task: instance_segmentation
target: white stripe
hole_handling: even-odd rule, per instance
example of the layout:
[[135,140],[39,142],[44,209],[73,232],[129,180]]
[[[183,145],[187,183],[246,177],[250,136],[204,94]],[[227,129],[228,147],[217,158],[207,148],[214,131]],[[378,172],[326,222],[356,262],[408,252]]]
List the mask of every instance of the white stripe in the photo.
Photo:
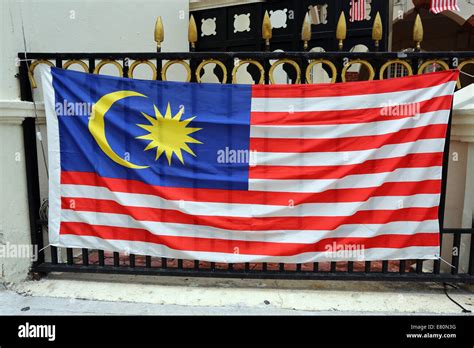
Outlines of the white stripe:
[[444,148],[445,139],[424,139],[413,142],[385,145],[379,148],[366,150],[354,151],[324,152],[290,153],[266,152],[256,152],[253,154],[254,158],[254,164],[257,166],[274,165],[289,166],[333,166],[359,164],[369,160],[382,159],[406,156],[407,154],[428,153],[442,152]]
[[[122,252],[126,251],[130,253],[141,255],[147,255],[179,259],[193,259],[212,262],[239,263],[246,262],[273,262],[294,263],[319,262],[340,260],[340,256],[325,252],[305,253],[293,256],[276,256],[252,255],[233,253],[204,252],[175,250],[162,245],[143,242],[112,240],[105,240],[95,237],[88,236],[60,235],[60,242],[51,245],[62,247],[85,248],[106,250]],[[375,248],[364,250],[362,259],[368,261],[385,260],[412,259],[437,259],[439,256],[439,247],[409,247],[407,248]],[[352,261],[356,261],[360,260],[360,253],[353,256],[346,256],[343,260]]]
[[62,191],[63,197],[85,198],[95,199],[112,200],[123,206],[176,210],[191,215],[218,216],[249,217],[295,216],[350,216],[361,210],[388,210],[413,207],[431,207],[439,205],[439,194],[423,194],[408,196],[396,196],[372,197],[364,202],[320,203],[308,203],[292,206],[254,204],[223,203],[194,201],[183,201],[169,200],[153,195],[118,192],[111,192],[108,188],[80,185],[62,185]]
[[258,98],[252,97],[251,102],[251,112],[286,112],[291,111],[295,112],[306,111],[351,110],[358,109],[386,107],[393,105],[411,104],[427,100],[436,97],[452,95],[456,81],[452,81],[431,87],[402,91],[383,93],[375,93],[359,95],[328,97],[287,98]]
[[49,191],[48,227],[49,243],[59,242],[60,216],[61,207],[60,182],[61,169],[60,138],[58,120],[55,109],[55,92],[53,86],[51,68],[41,63],[36,70],[40,73],[43,90],[44,104],[46,114],[48,147],[48,165],[49,181],[48,179]]
[[249,190],[254,191],[281,192],[306,192],[317,193],[332,189],[355,188],[359,188],[379,186],[387,182],[400,182],[413,181],[415,182],[427,180],[437,180],[441,179],[442,166],[434,166],[434,167],[418,168],[399,168],[392,172],[384,173],[354,175],[348,176],[341,179],[301,180],[280,180],[258,179],[249,179]]
[[93,225],[140,229],[144,229],[155,235],[200,238],[207,238],[225,240],[256,241],[278,243],[296,243],[311,244],[327,238],[336,238],[353,237],[368,238],[380,235],[389,235],[393,234],[406,235],[412,235],[416,233],[438,233],[439,225],[438,220],[392,222],[385,224],[353,224],[343,225],[333,230],[280,230],[258,231],[242,231],[222,229],[207,226],[187,224],[169,223],[146,221],[138,221],[127,215],[106,213],[86,212],[81,212],[70,210],[63,210],[61,218],[63,222],[87,223]]
[[303,126],[299,125],[294,126],[272,125],[251,125],[250,136],[254,138],[278,138],[315,139],[331,139],[348,137],[381,135],[398,132],[400,130],[439,124],[447,124],[450,114],[450,110],[439,110],[439,111],[420,114],[416,117],[410,117],[399,119],[390,119],[390,116],[385,116],[385,121],[348,124],[322,125],[307,125]]

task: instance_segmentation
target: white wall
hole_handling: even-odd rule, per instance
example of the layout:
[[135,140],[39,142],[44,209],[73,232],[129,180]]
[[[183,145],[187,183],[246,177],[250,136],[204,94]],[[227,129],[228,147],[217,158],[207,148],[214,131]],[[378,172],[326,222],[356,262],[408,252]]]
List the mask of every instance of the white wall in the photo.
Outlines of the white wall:
[[189,10],[188,0],[20,0],[1,0],[1,14],[0,100],[19,98],[18,84],[14,76],[18,72],[14,62],[18,52],[24,51],[22,31],[22,21],[24,25],[27,52],[154,52],[156,48],[153,35],[157,15],[162,17],[165,30],[165,39],[162,47],[163,51],[188,51],[187,34]]
[[[157,16],[162,16],[165,32],[165,39],[162,45],[162,51],[188,51],[187,33],[189,14],[188,0],[0,0],[0,143],[0,186],[0,243],[22,244],[29,243],[30,230],[29,225],[22,131],[21,123],[24,117],[34,116],[32,103],[20,102],[19,85],[15,75],[18,71],[16,60],[18,52],[26,50],[23,43],[22,22],[24,27],[27,52],[155,52],[154,29]],[[7,258],[2,258],[0,262],[0,281],[17,281],[26,277],[30,260]],[[39,167],[42,199],[47,197],[46,162],[39,155]],[[42,107],[38,105],[41,129],[46,146],[45,128]],[[146,77],[146,67],[139,67],[136,77]],[[35,91],[35,100],[42,102],[41,93]],[[103,73],[113,73],[113,68],[104,67]]]

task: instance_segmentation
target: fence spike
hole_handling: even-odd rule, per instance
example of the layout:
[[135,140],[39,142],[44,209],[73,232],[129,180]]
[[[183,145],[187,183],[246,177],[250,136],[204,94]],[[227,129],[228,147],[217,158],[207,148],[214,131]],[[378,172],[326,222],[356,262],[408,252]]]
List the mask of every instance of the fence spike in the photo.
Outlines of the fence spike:
[[336,38],[339,40],[338,45],[339,50],[342,50],[343,46],[343,42],[346,38],[346,34],[347,30],[346,25],[346,20],[344,12],[342,11],[339,18],[337,25],[336,32]]
[[421,19],[419,14],[417,14],[414,25],[413,30],[413,40],[415,43],[415,50],[420,52],[421,48],[421,43],[423,40],[423,27]]
[[158,16],[155,24],[154,39],[157,44],[157,52],[161,52],[161,44],[164,40],[164,31],[163,24],[161,16]]
[[372,40],[374,40],[375,45],[375,49],[378,51],[380,39],[381,41],[382,37],[383,28],[381,19],[379,11],[377,13],[374,20],[372,31]]
[[188,33],[188,40],[191,45],[191,48],[194,49],[197,41],[197,28],[195,20],[193,14],[191,14],[189,22]]
[[309,13],[307,12],[304,18],[303,25],[302,24],[301,38],[304,43],[304,50],[307,50],[308,48],[308,43],[311,39],[311,24],[309,16]]
[[268,11],[265,11],[265,12],[262,25],[262,37],[265,41],[265,45],[267,50],[269,50],[270,40],[272,37],[272,27]]

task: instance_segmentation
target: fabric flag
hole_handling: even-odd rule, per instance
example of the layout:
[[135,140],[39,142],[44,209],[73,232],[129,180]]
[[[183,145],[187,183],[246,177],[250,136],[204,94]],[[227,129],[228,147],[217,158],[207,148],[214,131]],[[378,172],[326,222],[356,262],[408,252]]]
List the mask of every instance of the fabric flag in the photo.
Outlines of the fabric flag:
[[366,5],[365,0],[351,0],[350,9],[350,17],[349,21],[351,22],[358,21],[362,21],[365,19],[366,13]]
[[457,0],[431,0],[430,9],[430,11],[436,14],[447,10],[456,11],[460,11],[459,7],[457,3]]
[[320,10],[319,6],[315,5],[316,6],[310,5],[309,8],[309,12],[311,20],[311,24],[317,25],[321,23],[320,18],[320,14],[319,16]]
[[443,154],[447,127],[458,71],[446,71],[387,80],[313,85],[229,85],[150,81],[95,75],[47,67],[42,70],[48,135],[49,167],[49,235],[51,245],[127,252],[136,254],[220,262],[284,262],[293,263],[342,260],[433,259],[439,256],[439,208]]

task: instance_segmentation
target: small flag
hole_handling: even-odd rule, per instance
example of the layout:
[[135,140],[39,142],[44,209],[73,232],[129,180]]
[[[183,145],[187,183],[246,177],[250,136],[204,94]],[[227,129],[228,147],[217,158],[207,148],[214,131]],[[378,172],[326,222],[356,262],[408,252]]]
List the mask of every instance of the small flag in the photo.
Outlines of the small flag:
[[436,14],[447,10],[456,11],[460,11],[459,7],[457,3],[457,0],[431,0],[430,11]]
[[350,22],[359,21],[365,20],[366,12],[365,0],[351,0],[350,17]]
[[316,25],[321,23],[319,13],[319,6],[315,5],[315,6],[310,5],[309,8],[309,12],[311,20],[311,24],[312,24]]

